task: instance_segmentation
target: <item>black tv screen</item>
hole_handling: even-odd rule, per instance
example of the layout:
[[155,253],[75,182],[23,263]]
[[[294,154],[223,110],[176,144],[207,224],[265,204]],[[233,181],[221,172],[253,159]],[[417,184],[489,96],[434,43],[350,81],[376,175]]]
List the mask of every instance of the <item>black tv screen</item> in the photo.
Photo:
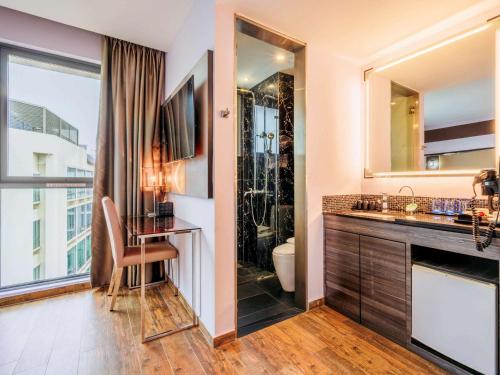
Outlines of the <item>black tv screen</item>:
[[167,158],[169,162],[187,158],[191,158],[195,156],[195,119],[194,96],[194,76],[191,76],[173,95],[168,98],[166,102],[162,105],[163,130],[165,135]]

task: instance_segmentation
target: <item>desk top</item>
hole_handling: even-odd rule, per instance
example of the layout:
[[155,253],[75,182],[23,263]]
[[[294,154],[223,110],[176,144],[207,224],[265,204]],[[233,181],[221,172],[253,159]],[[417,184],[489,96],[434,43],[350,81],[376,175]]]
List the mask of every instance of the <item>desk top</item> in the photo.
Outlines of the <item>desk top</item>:
[[129,217],[124,217],[123,222],[129,235],[138,237],[145,236],[153,236],[157,235],[159,236],[164,234],[184,232],[189,232],[202,229],[200,227],[192,224],[179,218],[172,216],[158,217],[136,216],[131,216]]

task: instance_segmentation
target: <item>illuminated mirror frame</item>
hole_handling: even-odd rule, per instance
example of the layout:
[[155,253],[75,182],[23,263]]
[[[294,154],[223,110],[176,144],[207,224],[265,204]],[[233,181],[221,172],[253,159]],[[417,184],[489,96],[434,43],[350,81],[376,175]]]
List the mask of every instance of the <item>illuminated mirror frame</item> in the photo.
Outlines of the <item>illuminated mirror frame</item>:
[[374,72],[379,72],[391,67],[425,54],[429,52],[448,45],[463,39],[492,27],[496,27],[497,33],[495,40],[495,54],[496,58],[495,67],[495,119],[496,155],[499,156],[500,144],[500,128],[498,124],[497,118],[500,113],[500,79],[497,67],[500,63],[500,15],[499,15],[474,28],[470,29],[424,48],[404,56],[396,59],[378,67],[372,67],[364,71],[365,93],[365,124],[364,147],[364,178],[384,177],[388,177],[451,176],[468,176],[477,174],[480,169],[472,169],[441,171],[419,171],[397,172],[371,172],[370,167],[369,153],[370,117],[369,75]]

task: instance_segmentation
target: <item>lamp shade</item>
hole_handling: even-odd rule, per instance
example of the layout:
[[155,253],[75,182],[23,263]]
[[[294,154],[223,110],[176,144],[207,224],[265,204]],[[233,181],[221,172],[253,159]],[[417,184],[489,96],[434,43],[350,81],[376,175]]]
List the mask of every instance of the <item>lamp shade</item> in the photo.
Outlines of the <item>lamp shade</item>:
[[142,167],[143,172],[142,187],[145,188],[168,188],[168,171],[165,165],[155,167]]

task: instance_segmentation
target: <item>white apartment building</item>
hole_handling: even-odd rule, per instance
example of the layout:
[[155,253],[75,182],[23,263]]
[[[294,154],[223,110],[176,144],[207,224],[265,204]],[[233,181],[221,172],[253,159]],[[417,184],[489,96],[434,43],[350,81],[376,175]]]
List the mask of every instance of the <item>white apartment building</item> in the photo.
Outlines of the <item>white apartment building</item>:
[[[90,265],[92,188],[77,188],[9,189],[0,189],[0,219],[2,223],[0,237],[0,288],[39,280],[58,278],[69,275],[88,272]],[[78,130],[47,109],[39,106],[12,100],[9,103],[9,134],[8,167],[10,176],[25,176],[36,175],[50,177],[78,176],[85,177],[93,176],[94,160],[87,152],[86,147],[78,144]]]

